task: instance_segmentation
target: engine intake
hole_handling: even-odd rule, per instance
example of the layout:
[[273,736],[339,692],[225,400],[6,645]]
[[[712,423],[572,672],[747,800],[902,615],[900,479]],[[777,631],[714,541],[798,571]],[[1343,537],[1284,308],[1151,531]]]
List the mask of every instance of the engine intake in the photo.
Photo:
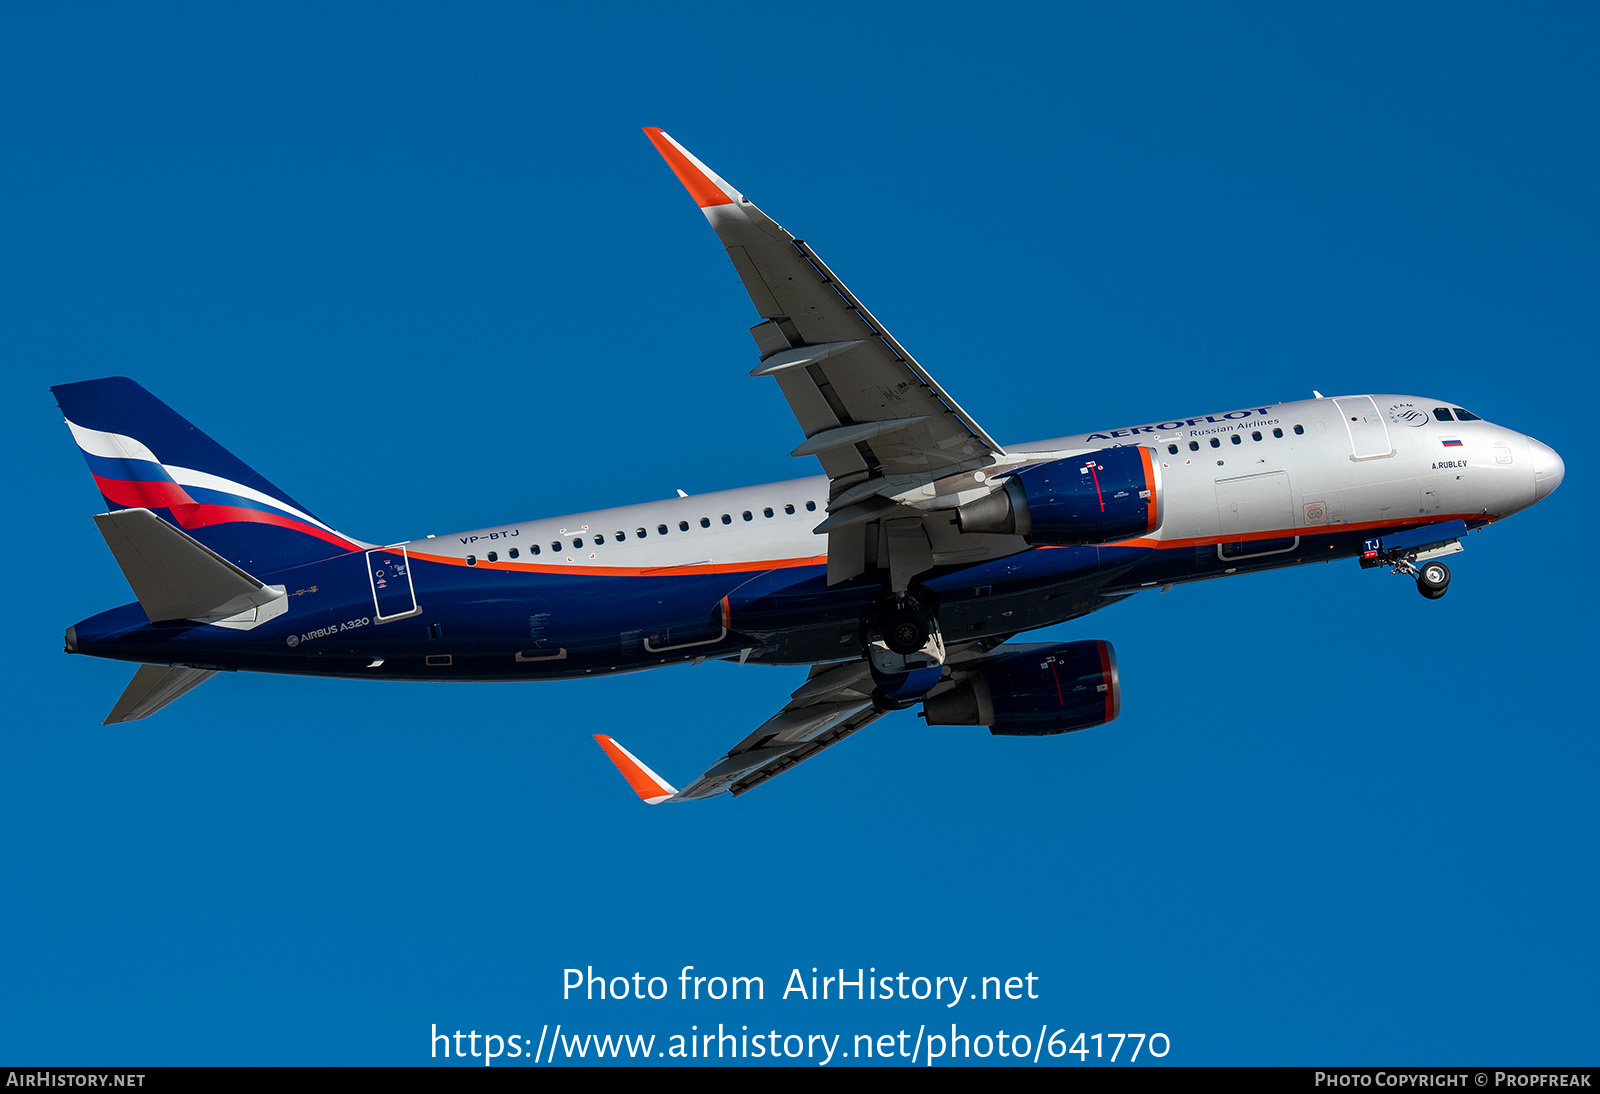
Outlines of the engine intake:
[[1030,645],[988,661],[957,686],[928,698],[924,703],[924,719],[932,725],[988,725],[994,735],[1027,736],[1052,735],[1090,728],[1112,721],[1120,714],[1120,689],[1115,651],[1108,642],[1094,640],[1060,644]]
[[1049,546],[1097,545],[1149,534],[1159,528],[1162,519],[1160,467],[1151,449],[1142,445],[1104,449],[1023,469],[1009,477],[1002,489],[958,509],[959,526],[962,532],[1020,535],[1034,544]]

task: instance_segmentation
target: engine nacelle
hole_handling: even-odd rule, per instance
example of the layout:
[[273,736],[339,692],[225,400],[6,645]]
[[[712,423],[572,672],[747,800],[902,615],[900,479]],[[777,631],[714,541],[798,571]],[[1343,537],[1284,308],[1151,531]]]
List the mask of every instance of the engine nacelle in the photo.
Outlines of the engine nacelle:
[[1115,652],[1108,642],[1094,640],[1059,644],[1028,645],[984,663],[958,686],[928,698],[924,703],[924,719],[931,725],[988,725],[994,735],[1037,736],[1058,734],[1094,727],[1114,720],[1120,712],[1120,690]]
[[1106,449],[1026,468],[1010,476],[1001,490],[958,508],[960,531],[1024,536],[1032,544],[1048,546],[1099,545],[1153,533],[1162,521],[1162,494],[1158,460],[1148,446],[1126,446]]

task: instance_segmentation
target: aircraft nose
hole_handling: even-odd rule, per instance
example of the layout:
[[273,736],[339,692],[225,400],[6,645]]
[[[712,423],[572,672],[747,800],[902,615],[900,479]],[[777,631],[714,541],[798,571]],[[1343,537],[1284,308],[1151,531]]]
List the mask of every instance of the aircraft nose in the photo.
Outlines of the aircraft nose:
[[1541,442],[1529,438],[1535,475],[1535,502],[1541,500],[1554,491],[1562,482],[1564,475],[1564,462],[1554,450]]

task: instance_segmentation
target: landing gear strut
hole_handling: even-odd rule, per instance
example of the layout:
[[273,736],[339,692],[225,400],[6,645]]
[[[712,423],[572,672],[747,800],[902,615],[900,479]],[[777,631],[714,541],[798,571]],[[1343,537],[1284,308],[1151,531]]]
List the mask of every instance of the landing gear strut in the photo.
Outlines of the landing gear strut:
[[1429,600],[1437,600],[1447,592],[1451,577],[1450,569],[1438,558],[1463,550],[1459,538],[1450,538],[1413,546],[1397,547],[1383,551],[1380,540],[1369,540],[1360,561],[1361,568],[1388,567],[1393,574],[1413,577],[1420,594]]

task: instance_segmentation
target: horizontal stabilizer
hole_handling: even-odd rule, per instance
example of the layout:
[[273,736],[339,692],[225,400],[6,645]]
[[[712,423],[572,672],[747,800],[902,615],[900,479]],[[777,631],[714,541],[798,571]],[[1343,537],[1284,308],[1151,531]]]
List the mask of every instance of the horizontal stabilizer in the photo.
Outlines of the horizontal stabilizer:
[[147,509],[127,509],[95,516],[95,521],[151,622],[188,619],[216,620],[233,618],[283,599],[282,586],[267,586]]
[[216,670],[174,666],[143,665],[138,670],[102,724],[109,724],[133,721],[145,718],[179,698],[215,674]]

